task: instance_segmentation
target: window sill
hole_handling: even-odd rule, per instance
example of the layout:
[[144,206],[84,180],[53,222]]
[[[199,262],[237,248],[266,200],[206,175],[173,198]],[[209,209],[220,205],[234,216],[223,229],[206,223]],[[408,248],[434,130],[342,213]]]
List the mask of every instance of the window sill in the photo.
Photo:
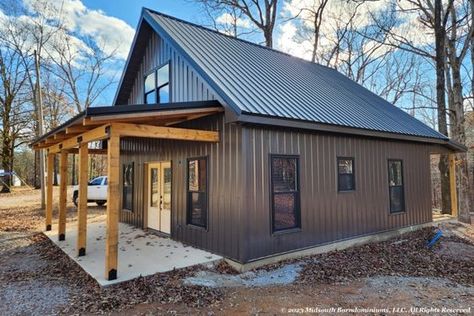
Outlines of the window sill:
[[295,228],[294,228],[282,230],[272,232],[272,236],[277,236],[289,234],[301,232],[303,230],[299,227]]
[[390,212],[389,215],[391,216],[395,216],[404,214],[408,213],[405,211],[402,211],[398,212]]
[[206,231],[207,233],[208,229],[207,227],[204,227],[192,224],[186,224],[186,228],[188,228],[201,231]]
[[354,190],[338,190],[338,193],[352,193],[356,192],[355,188]]
[[131,213],[134,213],[134,211],[129,209],[126,209],[122,208],[122,212],[123,211]]

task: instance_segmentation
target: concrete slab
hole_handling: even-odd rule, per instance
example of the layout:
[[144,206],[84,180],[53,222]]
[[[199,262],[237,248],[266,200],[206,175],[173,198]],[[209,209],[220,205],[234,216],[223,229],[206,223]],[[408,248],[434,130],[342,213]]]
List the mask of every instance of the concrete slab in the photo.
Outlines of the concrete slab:
[[200,264],[207,264],[223,258],[208,252],[185,245],[179,242],[150,233],[120,222],[119,231],[118,279],[111,281],[105,280],[105,246],[106,226],[105,217],[95,218],[93,222],[89,222],[87,228],[87,241],[86,256],[77,257],[76,243],[77,239],[77,223],[67,223],[66,241],[58,241],[57,226],[54,225],[52,231],[44,232],[47,236],[75,261],[102,286],[113,284],[136,278],[140,276],[145,276]]

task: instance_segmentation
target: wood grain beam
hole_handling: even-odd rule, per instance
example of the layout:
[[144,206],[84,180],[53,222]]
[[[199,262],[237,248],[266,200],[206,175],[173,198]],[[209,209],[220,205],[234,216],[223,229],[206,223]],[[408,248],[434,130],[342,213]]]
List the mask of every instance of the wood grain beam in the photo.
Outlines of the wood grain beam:
[[107,149],[108,150],[107,161],[108,164],[107,169],[108,177],[107,200],[106,241],[105,268],[105,276],[107,280],[113,280],[117,279],[118,255],[118,239],[120,196],[119,174],[120,142],[120,136],[115,132],[116,130],[112,127]]
[[108,130],[109,124],[105,124],[95,128],[81,134],[77,136],[74,136],[63,141],[48,148],[48,153],[57,153],[63,150],[72,148],[77,147],[80,142],[90,142],[104,139],[108,138]]
[[155,138],[168,139],[183,140],[194,141],[215,142],[219,142],[219,132],[202,130],[168,127],[156,126],[137,124],[116,123],[112,123],[111,128],[119,133],[121,137],[136,137]]
[[[88,154],[91,155],[107,155],[107,149],[88,149]],[[65,150],[70,154],[79,154],[79,148],[73,148]]]
[[74,125],[76,126],[71,126],[66,128],[66,134],[79,134],[87,131],[91,129],[90,128],[82,125]]
[[66,217],[67,187],[67,179],[68,155],[66,151],[62,151],[60,154],[60,178],[59,207],[59,211],[58,222],[59,220],[58,229],[58,237],[60,241],[65,240],[66,221]]
[[88,143],[81,143],[79,146],[79,162],[78,183],[79,187],[78,198],[78,227],[77,250],[78,256],[84,256],[86,253],[87,231],[87,203],[88,195],[87,197],[88,183]]
[[51,231],[52,227],[53,197],[53,183],[54,165],[54,161],[55,155],[50,153],[47,157],[47,166],[46,189],[46,204],[45,215],[46,227],[46,231]]

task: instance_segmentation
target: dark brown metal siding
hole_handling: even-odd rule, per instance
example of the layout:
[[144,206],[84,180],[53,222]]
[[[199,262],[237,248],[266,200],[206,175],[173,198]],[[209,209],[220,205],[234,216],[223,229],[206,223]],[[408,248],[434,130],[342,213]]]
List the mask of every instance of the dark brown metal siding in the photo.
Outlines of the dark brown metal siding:
[[[205,118],[186,123],[183,127],[213,130],[220,130],[220,143],[212,143],[136,138],[124,138],[121,142],[121,163],[133,161],[135,163],[134,212],[125,211],[121,212],[120,220],[138,227],[143,227],[144,209],[144,195],[145,163],[172,160],[172,223],[171,232],[172,238],[197,247],[238,260],[240,254],[239,217],[242,206],[243,184],[241,142],[241,126],[234,124],[224,124],[224,116],[220,114],[209,118]],[[208,230],[186,225],[186,158],[208,156],[209,171]]]
[[[245,126],[242,132],[242,142],[245,159],[244,168],[246,176],[246,203],[242,216],[242,226],[245,240],[241,257],[245,261],[334,241],[431,221],[430,179],[429,158],[430,146],[424,144],[324,134],[314,134],[284,130],[275,130]],[[272,235],[270,218],[271,214],[269,175],[269,154],[288,154],[300,156],[300,178],[302,229],[298,232]],[[405,214],[389,214],[388,171],[388,158],[403,159],[406,208]],[[337,177],[336,156],[355,157],[356,192],[337,193]]]

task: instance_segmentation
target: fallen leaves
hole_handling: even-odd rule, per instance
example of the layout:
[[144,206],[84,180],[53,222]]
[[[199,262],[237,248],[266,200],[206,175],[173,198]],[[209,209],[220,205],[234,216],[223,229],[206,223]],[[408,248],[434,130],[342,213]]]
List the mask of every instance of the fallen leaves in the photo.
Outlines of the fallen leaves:
[[[400,276],[423,276],[444,277],[462,284],[474,285],[474,261],[466,262],[451,256],[444,256],[437,251],[440,245],[436,245],[431,249],[426,249],[426,242],[434,236],[434,228],[427,228],[406,234],[394,240],[369,244],[340,251],[335,251],[325,254],[317,255],[302,260],[306,263],[298,281],[305,283],[333,283],[342,282],[359,278],[383,275]],[[467,241],[454,236],[446,238],[442,238],[442,242],[467,243]]]

